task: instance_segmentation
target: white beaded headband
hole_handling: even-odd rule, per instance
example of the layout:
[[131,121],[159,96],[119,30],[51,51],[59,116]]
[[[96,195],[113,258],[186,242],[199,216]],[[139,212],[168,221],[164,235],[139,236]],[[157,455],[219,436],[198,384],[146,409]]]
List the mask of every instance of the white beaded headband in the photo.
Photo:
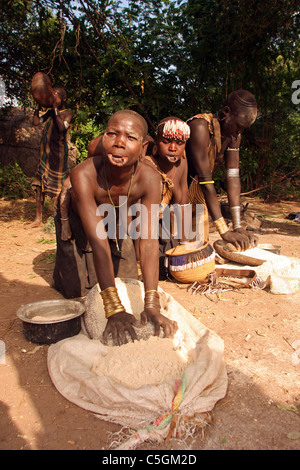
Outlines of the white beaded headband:
[[176,139],[180,140],[185,141],[190,137],[190,129],[188,125],[183,121],[179,120],[171,120],[173,119],[166,121],[163,125],[162,135],[164,138],[171,139]]

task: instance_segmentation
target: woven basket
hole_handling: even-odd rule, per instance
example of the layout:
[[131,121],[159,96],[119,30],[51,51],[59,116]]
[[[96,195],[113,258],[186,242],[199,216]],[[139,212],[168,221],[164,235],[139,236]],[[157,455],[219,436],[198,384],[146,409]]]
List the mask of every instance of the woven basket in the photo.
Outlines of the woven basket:
[[190,283],[203,280],[215,269],[215,252],[211,245],[207,243],[200,247],[195,249],[195,242],[178,246],[166,252],[168,270],[173,278],[182,283]]

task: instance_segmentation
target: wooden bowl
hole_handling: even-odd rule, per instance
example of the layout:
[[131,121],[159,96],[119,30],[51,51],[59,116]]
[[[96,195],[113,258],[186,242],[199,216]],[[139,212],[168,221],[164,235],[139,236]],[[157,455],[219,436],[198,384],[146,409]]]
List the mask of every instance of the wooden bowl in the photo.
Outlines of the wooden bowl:
[[[251,249],[244,252],[238,251],[232,251],[232,245],[221,240],[216,240],[213,245],[214,249],[221,257],[234,262],[244,265],[255,266],[259,266],[263,264],[267,259],[263,259],[257,258],[251,254]],[[229,245],[230,249],[227,249]]]
[[53,106],[54,99],[52,86],[49,76],[42,72],[38,72],[32,77],[31,84],[31,93],[36,103],[45,108],[49,108]]

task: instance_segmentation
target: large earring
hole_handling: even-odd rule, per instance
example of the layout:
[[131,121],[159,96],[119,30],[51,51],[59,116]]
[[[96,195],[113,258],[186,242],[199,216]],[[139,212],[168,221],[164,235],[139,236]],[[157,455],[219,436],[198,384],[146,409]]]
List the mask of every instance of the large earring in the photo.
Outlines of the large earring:
[[225,106],[220,110],[219,115],[219,120],[221,121],[225,120],[226,116],[227,115],[229,114],[231,110],[229,106]]
[[223,111],[224,110],[220,110],[218,114],[218,119],[219,121],[223,121],[225,119],[225,115]]

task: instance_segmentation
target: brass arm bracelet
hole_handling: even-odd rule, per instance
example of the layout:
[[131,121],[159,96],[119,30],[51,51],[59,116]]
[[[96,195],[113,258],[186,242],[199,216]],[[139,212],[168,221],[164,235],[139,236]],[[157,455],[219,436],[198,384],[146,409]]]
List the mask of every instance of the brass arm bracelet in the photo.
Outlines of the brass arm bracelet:
[[109,287],[101,291],[100,292],[104,305],[105,313],[106,318],[109,318],[111,316],[121,312],[125,311],[124,307],[121,302],[118,293],[117,289],[114,285],[113,287]]
[[229,229],[223,217],[220,218],[214,221],[214,223],[220,235],[221,235],[227,232]]
[[144,303],[145,309],[150,308],[156,308],[160,309],[160,300],[159,293],[158,291],[153,289],[154,290],[149,290],[145,292],[145,296]]

